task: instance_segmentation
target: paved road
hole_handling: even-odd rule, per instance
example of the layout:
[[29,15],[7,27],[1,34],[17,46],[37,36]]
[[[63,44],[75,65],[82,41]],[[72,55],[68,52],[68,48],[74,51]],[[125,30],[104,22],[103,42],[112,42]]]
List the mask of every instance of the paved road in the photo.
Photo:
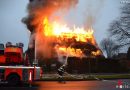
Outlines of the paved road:
[[[67,81],[66,83],[53,81],[49,82],[51,81],[40,81],[33,83],[33,86],[31,87],[24,86],[20,87],[12,87],[8,88],[7,86],[5,87],[1,87],[0,90],[4,89],[8,90],[6,89],[11,90],[123,90],[121,89],[116,89],[116,85],[118,85],[118,81],[116,80],[105,80],[107,81],[103,80],[105,81]],[[121,80],[124,82],[128,82],[126,83],[130,85],[130,80]],[[125,90],[130,90],[130,88],[128,89],[122,89]]]

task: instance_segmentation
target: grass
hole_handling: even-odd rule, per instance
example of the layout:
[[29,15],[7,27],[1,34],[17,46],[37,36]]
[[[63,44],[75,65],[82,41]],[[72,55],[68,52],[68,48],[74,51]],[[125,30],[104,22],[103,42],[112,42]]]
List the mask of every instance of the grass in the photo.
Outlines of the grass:
[[[68,75],[63,77],[64,80],[67,81],[82,81],[93,80],[97,80],[98,77],[98,80],[102,80],[106,79],[104,80],[115,79],[130,79],[130,74],[112,74],[110,75],[89,75],[91,76],[87,75]],[[53,73],[51,76],[51,73],[49,77],[42,76],[44,77],[40,79],[46,81],[58,81],[62,79],[58,78],[58,76],[54,76]]]
[[117,74],[113,75],[98,75],[97,78],[106,79],[130,79],[130,74]]

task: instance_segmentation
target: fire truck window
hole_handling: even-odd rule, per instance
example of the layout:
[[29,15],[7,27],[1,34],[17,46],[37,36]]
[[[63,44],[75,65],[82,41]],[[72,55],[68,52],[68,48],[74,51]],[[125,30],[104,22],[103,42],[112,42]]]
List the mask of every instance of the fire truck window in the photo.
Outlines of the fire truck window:
[[0,55],[4,55],[4,45],[2,44],[0,44]]
[[4,50],[0,50],[0,55],[4,55]]
[[0,44],[0,50],[4,50],[4,45],[2,44]]

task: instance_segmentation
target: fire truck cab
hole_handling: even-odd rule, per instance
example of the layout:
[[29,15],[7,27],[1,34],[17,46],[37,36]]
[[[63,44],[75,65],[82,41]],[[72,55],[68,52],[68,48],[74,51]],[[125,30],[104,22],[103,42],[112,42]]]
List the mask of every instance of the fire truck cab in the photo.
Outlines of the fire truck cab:
[[35,66],[30,66],[28,60],[27,59],[27,55],[25,55],[26,57],[24,57],[23,50],[23,44],[21,43],[17,43],[16,45],[12,45],[9,41],[8,43],[6,43],[5,47],[4,44],[0,44],[0,82],[6,82],[13,85],[19,84],[21,82],[32,82],[32,81],[40,79],[41,77],[42,72],[40,67],[33,65]]

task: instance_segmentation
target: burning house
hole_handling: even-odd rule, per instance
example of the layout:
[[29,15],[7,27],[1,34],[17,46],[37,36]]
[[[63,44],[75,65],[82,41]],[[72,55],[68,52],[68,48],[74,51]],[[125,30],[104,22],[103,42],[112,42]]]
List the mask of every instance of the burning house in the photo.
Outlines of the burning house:
[[75,26],[71,27],[67,26],[67,24],[64,24],[57,19],[58,18],[53,17],[53,13],[54,13],[60,9],[66,9],[73,8],[77,5],[78,1],[79,0],[29,0],[28,9],[28,16],[24,18],[23,17],[23,22],[26,24],[28,29],[31,33],[29,45],[27,52],[29,56],[31,64],[34,59],[34,58],[39,59],[45,60],[45,61],[49,59],[55,59],[64,64],[67,64],[67,61],[68,57],[76,57],[80,59],[81,58],[95,58],[99,56],[103,56],[102,52],[99,48],[97,44],[93,35],[94,31],[92,27],[86,29],[83,27],[78,27],[74,25]]

